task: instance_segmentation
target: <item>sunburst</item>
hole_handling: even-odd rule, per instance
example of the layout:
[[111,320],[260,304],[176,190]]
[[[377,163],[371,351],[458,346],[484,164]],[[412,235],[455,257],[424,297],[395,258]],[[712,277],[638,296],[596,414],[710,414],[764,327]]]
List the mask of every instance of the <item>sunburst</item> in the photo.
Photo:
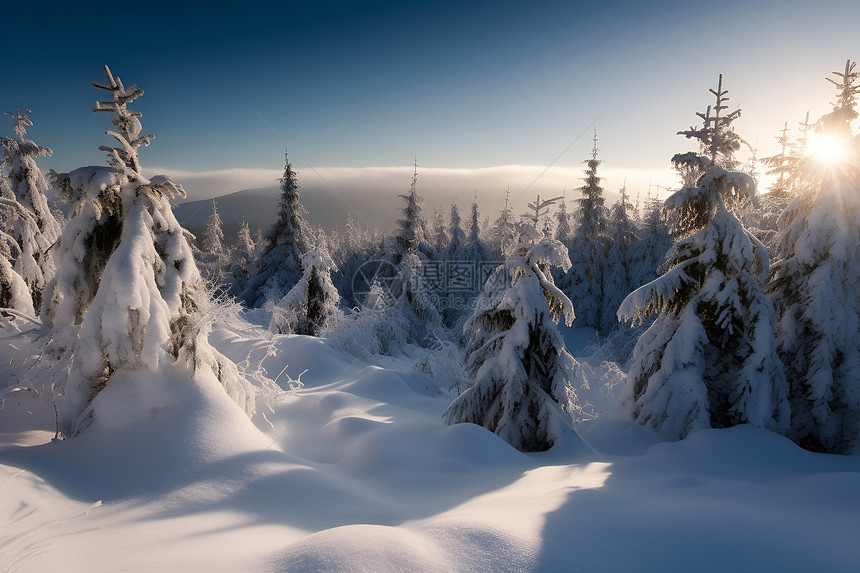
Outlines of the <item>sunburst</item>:
[[814,158],[817,163],[828,165],[837,164],[846,160],[849,155],[848,145],[844,139],[831,135],[823,135],[810,141],[808,155]]

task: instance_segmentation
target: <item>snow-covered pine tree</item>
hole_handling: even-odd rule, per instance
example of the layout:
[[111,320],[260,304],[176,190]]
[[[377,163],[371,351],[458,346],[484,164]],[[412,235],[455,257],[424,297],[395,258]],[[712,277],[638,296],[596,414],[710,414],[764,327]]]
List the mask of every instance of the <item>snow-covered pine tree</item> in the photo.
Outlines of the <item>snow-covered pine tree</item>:
[[237,234],[237,242],[231,253],[229,268],[230,268],[230,293],[234,296],[238,297],[242,291],[246,288],[254,262],[258,257],[260,246],[252,238],[248,222],[243,220]]
[[[460,240],[455,244],[453,240],[451,246],[439,255],[441,263],[446,266],[446,290],[443,308],[443,315],[446,324],[456,332],[462,332],[463,323],[470,315],[471,303],[477,298],[487,278],[485,274],[487,262],[493,260],[489,249],[480,237],[479,215],[476,192],[471,208],[469,236],[459,230]],[[456,232],[452,228],[452,235]]]
[[141,135],[140,113],[127,109],[127,105],[144,93],[136,86],[127,87],[104,66],[108,84],[92,83],[110,94],[111,100],[97,103],[93,111],[112,113],[114,129],[105,132],[119,142],[117,147],[100,146],[108,155],[111,168],[84,168],[57,177],[65,197],[74,200],[74,216],[61,237],[61,265],[50,286],[50,308],[43,313],[46,326],[52,328],[49,348],[71,362],[60,413],[60,428],[69,437],[86,429],[111,402],[100,405],[99,396],[119,372],[145,369],[156,372],[177,361],[187,363],[196,374],[208,369],[221,383],[230,396],[249,413],[255,408],[248,384],[239,378],[236,366],[213,349],[208,342],[207,313],[211,305],[184,233],[173,214],[170,199],[185,192],[165,176],[143,177],[136,149],[151,142],[153,135]]
[[839,96],[832,111],[817,122],[817,137],[830,138],[843,148],[840,157],[811,154],[799,162],[804,185],[782,216],[778,252],[772,272],[768,293],[775,306],[777,346],[791,384],[791,436],[801,446],[814,451],[845,453],[855,448],[860,434],[860,260],[860,136],[851,134],[851,122],[857,117],[856,96],[860,91],[860,76],[850,60],[842,73],[833,72],[840,80],[835,83]]
[[305,210],[300,201],[300,185],[285,150],[285,167],[283,176],[280,180],[282,190],[278,217],[272,229],[268,232],[263,252],[255,267],[253,277],[240,298],[250,307],[257,307],[269,300],[274,301],[279,300],[301,279],[303,254],[307,251],[304,216]]
[[433,222],[433,246],[437,251],[441,251],[445,249],[449,242],[449,237],[446,229],[443,211],[441,207],[437,205],[434,215]]
[[317,336],[333,328],[338,320],[340,296],[331,279],[331,274],[335,266],[325,242],[320,242],[315,249],[306,253],[303,259],[304,272],[302,278],[273,308],[273,314],[269,327],[270,332],[289,333]]
[[620,189],[619,198],[611,208],[608,227],[608,235],[611,245],[607,254],[604,276],[604,293],[602,303],[600,332],[608,333],[618,327],[617,310],[624,299],[638,284],[633,284],[634,276],[636,238],[635,214],[627,192],[625,183]]
[[441,313],[444,323],[448,326],[454,325],[462,313],[458,304],[465,293],[463,287],[460,274],[465,258],[465,249],[467,241],[462,225],[458,204],[455,199],[451,206],[448,233],[451,242],[440,252],[438,257],[439,271],[444,274],[443,282],[440,286],[439,299]]
[[410,192],[398,196],[405,202],[403,209],[403,218],[397,221],[397,230],[388,249],[395,265],[399,264],[408,251],[417,254],[422,261],[430,260],[435,257],[436,251],[427,241],[426,223],[423,217],[421,204],[423,198],[417,193],[418,164],[416,159],[413,164],[414,168]]
[[[813,127],[809,120],[810,111],[806,111],[804,122],[798,122],[799,137],[791,143],[791,155],[798,159],[795,163],[795,168],[792,174],[792,179],[796,179],[799,175],[799,160],[807,155],[810,133]],[[795,184],[794,180],[791,184]]]
[[566,193],[563,193],[562,198],[559,202],[556,217],[555,238],[560,242],[565,245],[569,244],[573,235],[573,230],[570,224],[570,217],[567,211],[566,200]]
[[223,288],[227,278],[226,274],[231,255],[224,243],[223,223],[218,212],[215,199],[212,200],[213,212],[204,228],[201,247],[201,251],[198,255],[200,259],[200,270],[203,277],[213,288]]
[[602,162],[598,159],[597,134],[595,129],[594,142],[591,159],[585,161],[587,166],[584,179],[585,185],[580,188],[582,196],[578,201],[577,224],[573,238],[568,248],[572,265],[560,285],[562,289],[570,298],[577,310],[578,325],[600,328],[602,323],[601,314],[604,291],[604,276],[609,240],[606,234],[607,224],[607,210],[597,170]]
[[450,239],[449,246],[456,244],[456,248],[460,248],[466,243],[466,236],[462,226],[462,221],[459,212],[459,208],[455,199],[451,206],[448,232],[449,230]]
[[631,279],[631,284],[634,289],[650,282],[659,276],[657,270],[666,258],[666,254],[673,244],[673,240],[669,228],[663,206],[663,202],[649,191],[645,200],[633,255],[633,265]]
[[345,229],[339,246],[336,250],[338,258],[334,259],[339,272],[333,273],[333,279],[343,300],[350,309],[360,302],[354,299],[353,290],[353,279],[360,266],[371,259],[378,249],[378,240],[368,226],[357,223],[351,213],[347,211]]
[[204,229],[202,247],[204,251],[211,254],[222,253],[224,249],[224,241],[223,224],[217,209],[217,203],[213,198],[213,211]]
[[0,208],[3,212],[4,231],[15,241],[16,247],[10,248],[8,261],[28,287],[34,310],[38,312],[42,306],[43,290],[55,271],[55,263],[51,249],[62,231],[61,226],[51,211],[45,193],[49,186],[36,162],[37,158],[53,155],[51,149],[41,146],[26,138],[27,128],[33,125],[29,117],[30,110],[5,113],[12,118],[14,137],[0,137],[0,146],[3,152],[3,159],[0,165],[0,179],[4,179]]
[[[30,215],[17,200],[8,182],[0,171],[0,310],[0,316],[6,317],[19,313],[31,318],[34,314],[32,295],[26,283],[19,273],[13,267],[13,263],[20,258],[21,247],[15,237],[15,229],[19,227],[29,231],[35,228],[35,224]],[[28,219],[29,225],[21,225],[18,219],[23,217]]]
[[386,319],[402,324],[407,338],[400,343],[420,345],[429,342],[428,335],[442,326],[442,318],[435,304],[438,300],[439,281],[432,275],[441,269],[428,267],[428,263],[437,259],[437,252],[426,240],[426,226],[422,215],[421,198],[417,191],[417,163],[416,159],[409,193],[399,195],[404,201],[403,218],[398,220],[398,228],[394,236],[385,241],[385,256],[395,268],[396,275],[390,283],[387,293],[394,302],[385,309]]
[[[14,260],[19,248],[15,239],[3,231],[0,231],[0,315],[5,316],[21,314],[32,318],[35,314],[30,291],[26,283],[14,269],[9,261]],[[0,213],[0,217],[6,218],[7,214],[4,208]]]
[[721,77],[717,90],[711,90],[718,102],[704,115],[705,127],[696,134],[708,156],[675,155],[673,162],[689,162],[688,168],[706,167],[695,187],[687,187],[671,195],[665,204],[680,240],[671,248],[661,269],[663,276],[629,294],[618,311],[619,318],[637,321],[656,313],[656,321],[638,340],[622,398],[637,422],[661,430],[669,439],[680,439],[696,428],[720,428],[746,423],[784,433],[788,430],[789,413],[785,375],[776,351],[773,333],[773,309],[763,293],[762,283],[769,263],[765,249],[725,207],[726,201],[755,196],[754,184],[748,175],[730,170],[719,164],[732,164],[732,149],[737,149],[739,137],[731,130],[731,122],[739,116],[739,110],[723,115],[727,100]]
[[[446,424],[474,423],[489,429],[520,451],[545,451],[571,427],[572,418],[582,412],[571,381],[581,376],[578,364],[567,351],[555,321],[562,320],[569,326],[574,318],[572,303],[552,282],[548,270],[553,265],[568,267],[570,263],[565,247],[557,241],[541,238],[532,223],[522,223],[517,248],[488,280],[480,301],[464,329],[464,335],[469,340],[466,368],[476,383],[455,399],[443,415]],[[543,202],[535,201],[536,221],[552,200]]]
[[[480,237],[479,212],[476,191],[471,208],[471,221],[469,230],[468,241],[465,247],[465,259],[477,265],[479,265],[487,261],[491,260],[491,253],[489,248],[486,244]],[[479,290],[482,285],[475,285]]]
[[815,127],[818,134],[826,133],[831,136],[846,139],[852,137],[851,124],[858,116],[856,109],[856,100],[860,90],[858,80],[860,73],[856,71],[856,63],[848,59],[843,72],[835,71],[831,74],[837,76],[838,81],[828,77],[824,78],[837,88],[837,98],[833,104],[833,111],[821,117],[816,123]]
[[[555,238],[565,246],[570,252],[573,235],[573,230],[570,224],[570,216],[567,211],[566,202],[566,190],[564,190],[555,215],[556,221],[556,225]],[[558,267],[553,267],[550,271],[555,284],[563,290],[568,286],[570,278],[565,271]]]
[[762,159],[763,164],[770,168],[765,174],[777,176],[769,191],[764,197],[775,204],[785,205],[791,201],[790,182],[799,157],[792,156],[790,143],[788,123],[787,120],[776,139],[780,146],[780,153]]
[[504,206],[497,217],[492,226],[491,233],[491,241],[495,256],[500,260],[504,259],[513,251],[516,246],[518,238],[518,234],[515,220],[510,207],[510,189],[508,188],[505,195],[505,201]]

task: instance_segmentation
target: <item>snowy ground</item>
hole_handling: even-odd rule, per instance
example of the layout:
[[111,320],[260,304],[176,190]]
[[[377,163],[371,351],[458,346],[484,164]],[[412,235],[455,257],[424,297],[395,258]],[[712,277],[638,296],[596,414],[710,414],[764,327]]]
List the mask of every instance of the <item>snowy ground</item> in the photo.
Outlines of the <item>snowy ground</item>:
[[[682,442],[670,443],[627,421],[616,405],[618,369],[593,359],[588,400],[600,412],[596,419],[579,424],[578,433],[543,454],[521,454],[482,428],[471,425],[442,426],[440,416],[451,400],[426,375],[409,373],[407,362],[386,369],[358,362],[317,339],[289,335],[275,340],[280,352],[264,362],[268,372],[284,387],[301,373],[302,388],[277,396],[272,410],[249,421],[229,400],[214,380],[196,383],[180,368],[159,379],[130,375],[110,390],[117,417],[100,420],[78,439],[52,443],[54,411],[25,391],[5,392],[6,405],[0,412],[0,572],[113,571],[835,571],[855,570],[860,554],[860,456],[815,455],[770,432],[745,427],[697,432]],[[265,354],[265,342],[249,334],[220,330],[211,337],[216,346],[236,361]],[[6,329],[0,333],[0,359],[19,365],[28,351],[24,340]],[[572,348],[580,348],[588,337],[576,332],[567,337]],[[6,368],[0,389],[11,382]]]

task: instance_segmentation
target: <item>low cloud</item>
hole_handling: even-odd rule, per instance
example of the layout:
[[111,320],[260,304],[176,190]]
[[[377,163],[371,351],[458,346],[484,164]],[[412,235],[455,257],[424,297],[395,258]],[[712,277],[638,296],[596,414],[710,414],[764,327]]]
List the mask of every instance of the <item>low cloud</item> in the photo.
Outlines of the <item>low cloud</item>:
[[[417,188],[424,200],[425,215],[431,216],[437,207],[443,210],[447,219],[451,204],[456,199],[465,220],[476,191],[482,218],[488,214],[492,219],[503,206],[506,190],[510,190],[511,206],[518,213],[525,213],[527,203],[539,195],[544,198],[566,194],[570,212],[575,207],[569,203],[580,196],[578,188],[583,185],[583,167],[554,166],[549,168],[531,165],[504,165],[484,168],[444,168],[419,166]],[[296,167],[302,191],[302,201],[308,211],[308,220],[328,228],[342,225],[348,211],[366,224],[388,230],[394,228],[402,202],[397,196],[410,190],[413,167]],[[229,169],[205,172],[196,172],[153,167],[145,174],[164,173],[183,185],[187,192],[189,201],[211,198],[250,188],[271,188],[275,192],[283,169]],[[667,191],[657,186],[675,187],[677,178],[671,170],[644,170],[600,169],[608,205],[617,198],[617,192],[625,182],[632,199],[639,195],[643,201],[649,190],[665,198]]]

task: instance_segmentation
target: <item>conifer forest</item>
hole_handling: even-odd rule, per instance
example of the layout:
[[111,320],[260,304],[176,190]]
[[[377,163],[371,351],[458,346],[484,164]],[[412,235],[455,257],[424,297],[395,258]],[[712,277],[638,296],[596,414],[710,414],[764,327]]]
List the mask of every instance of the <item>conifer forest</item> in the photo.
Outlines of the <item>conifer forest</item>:
[[[168,85],[138,85],[107,64],[92,80],[92,132],[103,133],[104,164],[59,172],[39,166],[53,149],[30,138],[40,109],[7,110],[0,143],[0,505],[0,571],[795,571],[847,571],[856,568],[860,497],[860,70],[851,59],[813,79],[832,88],[828,113],[814,118],[801,106],[766,135],[737,132],[741,109],[729,75],[716,72],[697,100],[673,102],[688,112],[688,123],[664,127],[677,138],[677,154],[664,160],[678,178],[666,189],[607,188],[600,127],[589,130],[579,178],[555,193],[512,197],[509,189],[463,190],[459,201],[440,206],[423,192],[420,148],[396,197],[400,218],[384,229],[351,212],[335,227],[320,226],[303,204],[302,180],[312,176],[285,145],[278,208],[264,229],[243,222],[228,238],[216,200],[204,227],[189,231],[173,212],[186,196],[182,181],[147,171],[147,152],[160,142],[148,129],[142,102]],[[780,152],[759,158],[753,137],[773,138]],[[501,210],[483,208],[482,195],[505,196]]]

